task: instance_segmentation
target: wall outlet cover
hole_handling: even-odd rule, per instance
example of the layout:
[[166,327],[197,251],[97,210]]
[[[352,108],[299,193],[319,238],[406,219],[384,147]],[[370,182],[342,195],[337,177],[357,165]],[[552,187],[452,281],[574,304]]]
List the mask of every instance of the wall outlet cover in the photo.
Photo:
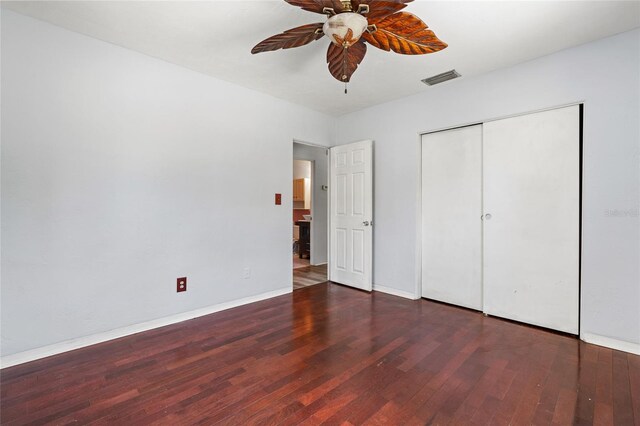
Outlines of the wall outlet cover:
[[177,278],[177,292],[185,292],[187,289],[187,278],[185,277],[180,277],[182,278]]

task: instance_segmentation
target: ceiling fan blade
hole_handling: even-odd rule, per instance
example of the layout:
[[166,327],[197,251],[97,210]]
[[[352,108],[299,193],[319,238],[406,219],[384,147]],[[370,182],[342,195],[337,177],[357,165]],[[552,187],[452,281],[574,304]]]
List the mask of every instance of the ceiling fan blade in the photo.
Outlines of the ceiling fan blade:
[[392,50],[397,53],[411,55],[426,54],[436,52],[447,47],[447,44],[440,40],[436,36],[421,19],[412,14],[405,12],[399,12],[389,16],[376,24],[377,30],[372,33],[365,32],[362,36],[366,41],[374,46],[386,51]]
[[367,48],[365,43],[361,40],[347,48],[342,47],[332,43],[329,46],[327,54],[327,60],[330,73],[338,80],[342,82],[349,82],[351,76],[355,71],[365,56]]
[[322,31],[323,23],[314,23],[287,30],[280,34],[275,35],[264,40],[256,45],[251,51],[252,54],[268,51],[297,47],[305,45],[324,36]]
[[414,0],[352,0],[354,10],[358,10],[359,4],[365,4],[369,6],[369,13],[365,14],[370,24],[374,24],[388,16],[401,10],[406,7],[407,4]]
[[342,3],[338,0],[284,0],[288,3],[294,6],[300,7],[304,10],[317,13],[324,14],[324,9],[327,8],[333,9],[336,14],[342,12]]

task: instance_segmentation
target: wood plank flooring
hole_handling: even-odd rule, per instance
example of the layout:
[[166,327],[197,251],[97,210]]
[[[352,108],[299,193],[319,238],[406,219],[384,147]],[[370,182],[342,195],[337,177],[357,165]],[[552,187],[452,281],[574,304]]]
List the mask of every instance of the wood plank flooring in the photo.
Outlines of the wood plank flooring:
[[293,253],[293,269],[301,268],[310,266],[310,259],[306,258],[300,258],[297,253]]
[[484,316],[480,313],[424,300],[413,301],[379,293],[371,294],[324,282],[286,295],[6,369],[0,372],[2,425],[57,424],[187,425],[192,424],[250,425],[329,424],[357,425],[492,424],[499,425],[640,424],[640,357],[584,343],[567,336]]
[[293,269],[293,289],[296,290],[308,286],[326,282],[327,278],[327,264],[323,265],[301,267]]

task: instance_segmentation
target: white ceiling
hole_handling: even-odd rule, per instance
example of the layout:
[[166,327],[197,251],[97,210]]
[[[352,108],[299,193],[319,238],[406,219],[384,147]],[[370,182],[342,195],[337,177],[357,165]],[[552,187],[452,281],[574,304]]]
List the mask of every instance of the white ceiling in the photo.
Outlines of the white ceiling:
[[419,81],[423,78],[454,68],[467,77],[522,62],[570,47],[629,30],[640,26],[640,1],[419,1],[411,2],[405,10],[422,18],[449,47],[441,52],[428,55],[408,56],[382,51],[370,46],[364,60],[351,79],[348,96],[343,94],[344,87],[329,74],[325,59],[328,42],[326,37],[300,48],[250,55],[251,48],[264,38],[292,27],[325,20],[324,16],[304,11],[279,0],[247,1],[197,1],[80,1],[2,2],[3,7],[118,45],[333,115],[350,112],[405,96],[426,92],[430,89]]

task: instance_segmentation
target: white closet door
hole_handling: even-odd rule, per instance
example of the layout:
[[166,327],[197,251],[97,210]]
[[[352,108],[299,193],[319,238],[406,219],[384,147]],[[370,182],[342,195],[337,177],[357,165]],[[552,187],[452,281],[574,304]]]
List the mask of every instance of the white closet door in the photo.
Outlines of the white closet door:
[[432,299],[480,310],[482,309],[481,255],[482,175],[482,126],[478,125],[423,135],[422,140],[422,296]]
[[578,334],[579,269],[579,106],[563,108],[486,123],[483,127],[483,192],[484,212],[483,265],[484,311],[489,314],[575,334]]

